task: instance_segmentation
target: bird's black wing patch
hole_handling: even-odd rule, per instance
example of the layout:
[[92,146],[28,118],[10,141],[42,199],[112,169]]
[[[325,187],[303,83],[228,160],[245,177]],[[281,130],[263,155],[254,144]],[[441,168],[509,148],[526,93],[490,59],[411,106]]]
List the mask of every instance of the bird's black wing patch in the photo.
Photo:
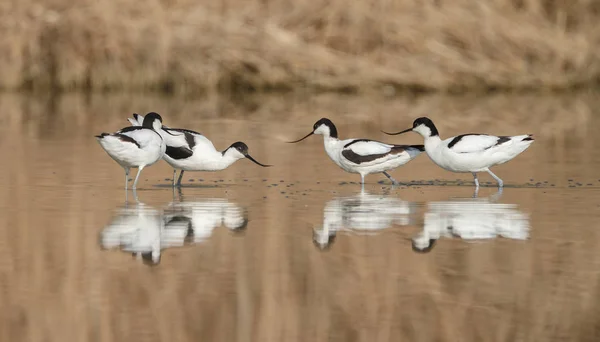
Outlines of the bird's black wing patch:
[[188,145],[189,149],[193,149],[193,148],[195,145],[195,137],[191,134],[187,132],[184,132],[185,138]]
[[448,148],[452,148],[455,145],[460,141],[461,141],[463,137],[468,136],[474,136],[483,135],[481,134],[476,134],[471,133],[467,134],[464,134],[454,137],[450,143],[448,144]]
[[355,140],[354,140],[350,142],[345,145],[344,144],[344,149],[352,145],[353,144],[360,142],[369,142],[374,140],[364,139],[357,139]]
[[510,141],[510,137],[506,136],[499,136],[497,141],[496,144],[493,145],[485,149],[493,148],[492,147],[500,145],[506,142]]
[[362,155],[357,154],[353,151],[349,149],[347,149],[342,151],[342,155],[349,161],[353,163],[358,164],[370,162],[382,157],[383,157],[388,154],[387,153],[383,154],[373,154],[364,156]]
[[135,144],[138,148],[141,148],[140,144],[137,141],[130,137],[126,135],[118,133],[116,133],[112,135],[118,138],[118,139],[122,141],[131,143]]
[[180,128],[167,128],[170,130],[179,132],[183,133],[187,133],[192,134],[203,135],[200,133],[192,130]]
[[162,140],[162,136],[158,132],[151,128],[140,126],[128,126],[118,131],[117,133],[123,133],[135,131],[140,130],[147,129],[153,132],[159,136]]
[[182,133],[186,133],[192,135],[203,135],[200,133],[192,130],[180,128],[168,128],[168,130],[174,131]]
[[193,151],[190,149],[184,146],[179,147],[175,147],[167,146],[166,149],[165,154],[166,154],[170,157],[177,160],[181,159],[185,159],[190,157],[193,155]]
[[[407,145],[409,146],[408,147],[412,148],[417,149],[422,152],[426,150],[425,149],[424,145]],[[407,146],[400,145],[395,145],[395,147],[401,147],[406,148]]]
[[[394,145],[389,152],[380,154],[360,155],[356,153],[350,149],[344,149],[341,154],[349,161],[353,163],[358,164],[370,162],[386,156],[400,153],[405,151],[409,147],[420,148],[418,147],[424,145],[414,145],[409,146],[405,145]],[[355,142],[351,142],[348,146]],[[371,141],[369,140],[362,140],[365,141]]]
[[179,128],[170,128],[167,130],[183,133],[187,144],[191,150],[196,144],[194,135],[202,135],[201,133],[187,129]]
[[146,127],[138,126],[128,126],[118,131],[118,133],[123,133],[130,132],[138,130],[147,129]]

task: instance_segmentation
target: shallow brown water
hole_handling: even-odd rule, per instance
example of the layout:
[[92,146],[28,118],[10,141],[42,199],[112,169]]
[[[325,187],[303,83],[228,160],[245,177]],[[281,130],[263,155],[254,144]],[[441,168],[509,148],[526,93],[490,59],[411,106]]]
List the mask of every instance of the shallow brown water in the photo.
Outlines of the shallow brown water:
[[[185,100],[129,96],[91,97],[66,96],[51,101],[14,96],[1,96],[0,139],[3,165],[0,169],[0,302],[0,341],[555,341],[596,341],[600,339],[600,229],[600,135],[599,97],[594,93],[565,96],[507,96],[459,98],[430,97],[393,100],[321,96],[302,99],[275,97],[235,102],[231,99]],[[442,137],[468,132],[503,134],[535,133],[536,143],[516,159],[493,169],[508,185],[498,199],[494,186],[483,187],[474,201],[470,174],[451,174],[433,165],[424,155],[391,173],[406,185],[392,189],[384,176],[368,175],[365,195],[360,193],[359,176],[344,173],[327,158],[319,136],[293,146],[283,142],[306,135],[315,121],[325,115],[337,123],[341,137],[365,137],[398,143],[419,143],[417,134],[395,137],[383,136],[378,129],[401,130],[422,114],[437,121]],[[129,113],[161,112],[167,125],[188,127],[204,133],[222,150],[239,139],[247,143],[254,158],[276,166],[265,170],[243,159],[221,173],[187,173],[181,194],[168,187],[172,172],[164,161],[144,170],[136,196],[123,190],[123,170],[101,150],[92,135],[126,126]],[[413,242],[421,244],[442,235],[426,254],[413,250]]]

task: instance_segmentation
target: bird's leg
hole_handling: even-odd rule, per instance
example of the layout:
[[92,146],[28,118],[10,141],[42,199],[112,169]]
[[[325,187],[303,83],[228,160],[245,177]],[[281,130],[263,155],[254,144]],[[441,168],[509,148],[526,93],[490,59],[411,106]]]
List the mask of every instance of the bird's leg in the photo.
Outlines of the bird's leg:
[[489,169],[485,170],[498,182],[498,187],[501,188],[503,187],[503,181],[491,171]]
[[173,187],[172,190],[173,199],[173,203],[177,202],[176,201],[176,190],[178,196],[179,202],[183,202],[183,195],[181,187]]
[[176,185],[175,181],[176,173],[176,169],[174,169],[173,172],[172,187],[175,188],[175,183]]
[[139,179],[139,177],[142,171],[145,166],[146,165],[143,165],[138,167],[138,170],[135,180],[134,179],[133,189],[136,189],[137,187],[137,183]]
[[184,170],[180,170],[182,171],[180,172],[177,184],[178,187],[182,186],[181,185],[181,183],[184,172]]
[[391,181],[393,185],[399,185],[399,182],[398,182],[390,175],[385,171],[382,173]]
[[361,187],[361,192],[364,191],[364,174],[360,174],[361,178],[361,183],[360,181]]
[[128,184],[130,168],[124,168],[125,172],[125,190],[129,189],[128,188]]
[[474,176],[474,181],[476,189],[478,190],[479,188],[479,183],[478,179],[477,174],[478,173],[472,172],[473,178]]
[[493,194],[495,195],[490,196],[490,200],[491,202],[495,202],[499,200],[502,195],[503,191],[503,188],[499,188],[497,192],[497,193]]
[[134,199],[137,204],[139,204],[139,201],[136,190],[137,189],[133,188],[133,192],[132,190],[134,197]]
[[367,194],[365,191],[364,184],[362,184],[361,187],[360,195],[363,196]]

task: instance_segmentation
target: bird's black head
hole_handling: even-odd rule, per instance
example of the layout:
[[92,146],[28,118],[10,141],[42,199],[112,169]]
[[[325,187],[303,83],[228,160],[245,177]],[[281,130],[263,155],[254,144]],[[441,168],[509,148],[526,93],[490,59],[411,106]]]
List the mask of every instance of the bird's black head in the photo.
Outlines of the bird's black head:
[[419,128],[419,126],[423,126],[428,128],[430,132],[428,136],[438,136],[439,134],[437,129],[432,120],[426,117],[421,117],[414,120],[412,130],[422,134],[422,135],[426,135],[427,132],[428,131],[422,128]]
[[309,137],[314,134],[319,134],[330,137],[334,138],[338,138],[337,130],[335,126],[332,121],[326,118],[322,118],[316,122],[313,126],[313,130],[304,137],[297,140],[288,142],[289,143],[296,143],[301,141]]
[[[158,113],[154,112],[151,112],[146,114],[143,121],[142,126],[148,128],[156,129],[155,124],[156,126],[157,124],[159,130],[161,128],[162,124],[162,118]],[[155,122],[158,121],[156,125]]]
[[408,129],[398,132],[394,133],[390,133],[383,131],[382,132],[389,135],[396,135],[403,134],[409,132],[415,132],[421,134],[425,138],[432,137],[440,135],[439,134],[433,122],[429,118],[425,117],[421,117],[414,120],[412,127]]
[[248,154],[248,147],[245,143],[241,142],[234,142],[229,148],[235,149],[239,152],[245,156],[249,155]]
[[[269,167],[273,165],[266,165],[261,163],[257,161],[251,156],[250,155],[248,151],[248,146],[244,143],[240,141],[233,143],[229,148],[222,152],[224,156],[226,152],[230,150],[234,150],[238,152],[246,158],[259,165],[263,167]],[[240,159],[243,157],[235,157]]]
[[318,134],[322,134],[326,135],[327,132],[324,130],[328,129],[328,135],[333,138],[337,138],[338,136],[337,130],[335,125],[334,125],[332,121],[327,118],[323,118],[319,120],[313,125],[313,133]]

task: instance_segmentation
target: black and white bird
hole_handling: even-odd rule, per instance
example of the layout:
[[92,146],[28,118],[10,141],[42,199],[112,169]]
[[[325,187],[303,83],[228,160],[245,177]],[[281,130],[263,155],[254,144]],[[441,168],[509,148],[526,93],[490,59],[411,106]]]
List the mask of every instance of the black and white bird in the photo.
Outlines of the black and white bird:
[[426,117],[422,117],[415,120],[412,127],[403,131],[395,133],[382,132],[389,135],[396,135],[413,131],[424,137],[425,151],[432,161],[443,169],[454,172],[469,172],[473,175],[476,188],[479,189],[478,172],[488,172],[498,183],[498,187],[503,188],[503,181],[491,171],[490,167],[506,163],[524,151],[534,142],[532,134],[513,136],[496,136],[484,134],[465,134],[442,140],[432,120]]
[[166,150],[166,145],[162,129],[162,117],[158,114],[153,112],[146,115],[141,124],[135,127],[126,127],[114,133],[102,133],[96,136],[98,142],[111,158],[124,168],[125,172],[125,189],[128,189],[128,181],[129,173],[131,168],[139,168],[132,189],[136,189],[141,171],[146,167],[154,164],[162,158]]
[[[240,159],[246,158],[263,167],[271,167],[257,161],[249,154],[247,145],[242,142],[235,142],[226,149],[222,151],[218,151],[210,140],[200,133],[191,130],[178,128],[171,128],[163,126],[162,130],[170,134],[164,135],[166,142],[166,149],[163,159],[174,169],[173,174],[173,186],[180,186],[184,171],[217,171],[224,170],[235,162]],[[128,121],[134,126],[139,126],[146,120],[144,116],[137,114],[133,114],[133,118],[128,118]],[[175,178],[177,170],[181,170],[176,184]]]
[[322,118],[314,124],[313,131],[304,137],[298,140],[289,143],[295,143],[299,142],[314,134],[321,134],[324,138],[324,144],[325,150],[329,157],[341,168],[347,172],[360,174],[361,178],[361,184],[364,184],[364,177],[369,174],[378,173],[382,173],[396,185],[398,183],[387,171],[394,169],[405,164],[419,155],[424,149],[424,145],[396,145],[365,139],[353,139],[339,140],[337,130],[333,122],[326,118]]

